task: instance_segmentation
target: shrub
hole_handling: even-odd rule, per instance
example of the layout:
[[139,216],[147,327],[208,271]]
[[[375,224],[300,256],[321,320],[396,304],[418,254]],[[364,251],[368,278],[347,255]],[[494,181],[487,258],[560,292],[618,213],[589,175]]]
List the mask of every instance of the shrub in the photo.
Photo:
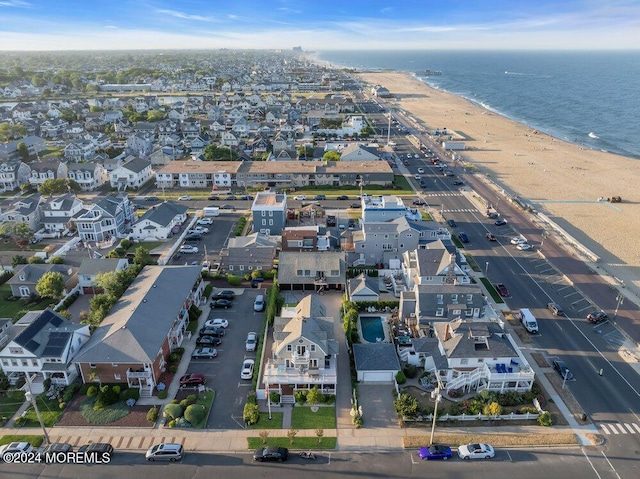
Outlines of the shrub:
[[175,420],[171,420],[167,423],[167,427],[170,428],[174,428],[176,426],[176,422]]
[[98,391],[97,398],[93,407],[94,410],[97,411],[113,404],[119,401],[119,392],[114,391],[120,386],[113,386],[105,385]]
[[497,402],[490,402],[492,403],[486,405],[483,409],[483,414],[484,414],[488,416],[496,416],[501,414],[502,412],[502,406]]
[[191,404],[185,409],[184,414],[184,418],[192,424],[196,424],[201,422],[205,419],[206,415],[206,409],[204,405],[200,404]]
[[174,374],[176,373],[178,369],[178,365],[176,364],[171,364],[168,369],[169,371],[170,372]]
[[195,394],[191,394],[187,396],[186,399],[190,401],[190,404],[192,404],[196,403],[197,399],[198,399],[196,395]]
[[132,242],[130,240],[126,239],[122,239],[119,246],[124,249],[128,249],[132,246]]
[[65,388],[63,395],[62,396],[64,402],[69,402],[80,388],[80,387],[76,382]]
[[180,400],[176,399],[174,399],[169,403],[174,404],[180,404]]
[[259,419],[259,414],[260,416],[258,405],[247,402],[244,407],[243,412],[243,421],[249,425],[257,423]]
[[406,381],[406,377],[403,371],[399,371],[396,374],[395,378],[397,383],[400,384],[404,384]]
[[552,424],[552,417],[550,412],[546,411],[544,413],[540,414],[540,415],[537,420],[540,426],[551,426]]
[[174,426],[177,427],[184,428],[188,428],[192,427],[191,423],[184,418],[185,417],[181,417],[176,419],[175,420]]
[[159,391],[157,394],[157,398],[160,399],[166,399],[168,395],[168,391],[164,390],[163,391]]
[[117,394],[119,396],[121,392],[122,389],[120,385],[115,385],[111,388],[113,389],[113,393]]
[[64,258],[60,256],[51,256],[53,257],[49,258],[49,264],[64,264]]
[[184,412],[184,408],[181,405],[177,404],[167,404],[164,409],[164,416],[170,419],[176,419],[182,416]]
[[320,403],[321,401],[324,397],[322,393],[320,393],[317,386],[315,386],[307,392],[306,397],[306,402],[310,405],[314,405]]
[[234,275],[229,274],[228,276],[227,274],[227,280],[230,286],[240,286],[242,283],[242,278]]
[[419,408],[419,405],[417,399],[405,393],[401,393],[395,401],[394,399],[394,407],[398,415],[402,417],[413,418],[417,416]]
[[324,402],[329,405],[333,404],[334,403],[336,398],[335,395],[328,395],[330,394],[326,395],[325,396]]
[[120,393],[120,399],[124,401],[126,401],[129,399],[133,399],[137,401],[139,400],[140,394],[139,389],[133,388],[129,388],[124,390]]
[[519,413],[524,414],[528,413],[532,413],[533,414],[538,413],[538,411],[535,407],[531,406],[523,406],[519,409]]
[[154,423],[157,421],[159,413],[159,409],[155,406],[148,410],[146,417],[147,421]]
[[276,391],[272,391],[269,395],[269,399],[272,404],[276,404],[280,403],[280,394]]
[[407,364],[403,369],[404,375],[408,378],[415,378],[417,375],[417,367],[411,364]]
[[92,397],[96,396],[98,392],[98,388],[95,386],[91,386],[87,389],[86,394],[88,397]]
[[194,401],[190,401],[187,397],[178,403],[186,410],[187,407],[194,404],[196,402]]
[[64,410],[65,409],[67,404],[65,404],[67,403],[63,401],[59,403],[59,406],[58,404],[60,410]]
[[307,391],[305,390],[294,391],[294,398],[297,403],[301,405],[305,403],[306,399]]
[[257,404],[257,395],[255,391],[250,391],[247,395],[247,403],[253,404]]
[[203,297],[208,299],[211,294],[213,287],[210,283],[206,285],[203,292]]

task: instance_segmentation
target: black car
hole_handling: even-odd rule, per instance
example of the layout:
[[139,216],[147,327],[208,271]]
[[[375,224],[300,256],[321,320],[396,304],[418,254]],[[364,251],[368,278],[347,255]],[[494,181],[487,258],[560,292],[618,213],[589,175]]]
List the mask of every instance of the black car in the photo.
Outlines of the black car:
[[326,219],[326,225],[329,226],[336,226],[336,216],[334,215],[328,215]]
[[457,226],[456,222],[452,219],[449,219],[447,222],[450,227],[457,227]]
[[361,208],[361,204],[359,203],[352,203],[350,206],[350,208],[356,209],[360,209]]
[[350,198],[346,195],[341,195],[336,198],[338,200],[347,200]]
[[467,235],[463,232],[460,232],[458,235],[458,237],[462,243],[469,243],[469,239]]
[[211,302],[210,305],[211,308],[222,308],[227,309],[233,306],[233,304],[231,300],[223,299],[218,299],[216,300]]
[[414,205],[419,205],[417,206],[425,205],[427,204],[425,200],[421,199],[416,199],[411,203]]
[[315,195],[313,199],[316,200],[326,200],[326,195],[322,194],[317,194],[319,195]]
[[224,336],[225,333],[224,328],[215,326],[213,328],[212,326],[206,327],[207,326],[203,327],[199,330],[199,336],[207,336],[220,337]]
[[262,462],[267,461],[276,461],[281,462],[287,460],[289,453],[288,449],[283,447],[271,446],[266,446],[256,449],[253,456],[254,461],[258,461]]
[[590,312],[587,316],[587,320],[591,323],[595,324],[599,324],[608,320],[608,315],[602,311],[592,311],[594,312]]
[[207,198],[210,200],[212,200],[219,201],[220,199],[221,198],[217,195],[211,195]]
[[196,341],[196,346],[199,347],[213,347],[218,346],[221,344],[221,340],[218,338],[213,336],[207,335],[209,336],[203,336],[199,337]]
[[220,290],[222,291],[218,291],[212,296],[212,300],[224,299],[228,300],[232,300],[235,298],[235,294],[233,291],[229,290]]
[[464,183],[463,181],[459,180],[454,180],[452,183],[452,184],[457,186],[458,185],[463,185]]
[[233,205],[227,204],[223,204],[218,208],[228,210],[235,210],[235,207]]
[[84,452],[89,453],[93,452],[102,454],[106,453],[113,454],[114,449],[111,444],[107,443],[92,443],[90,444],[84,445],[78,448],[78,452]]
[[553,364],[553,368],[558,372],[563,379],[570,380],[574,379],[574,375],[573,374],[569,369],[565,362],[561,360],[554,360],[552,364]]
[[202,239],[202,238],[201,234],[197,233],[194,233],[186,235],[185,240],[186,241],[201,241]]

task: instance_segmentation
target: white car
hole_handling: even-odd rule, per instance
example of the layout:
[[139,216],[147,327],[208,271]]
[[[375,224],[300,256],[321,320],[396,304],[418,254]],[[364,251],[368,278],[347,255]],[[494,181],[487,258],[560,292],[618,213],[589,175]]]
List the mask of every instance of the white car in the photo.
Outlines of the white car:
[[29,453],[33,451],[33,447],[27,442],[13,442],[6,445],[0,446],[0,458],[3,458],[4,454]]
[[253,359],[245,359],[242,366],[241,373],[241,379],[247,380],[251,380],[253,376],[254,365],[255,363]]
[[194,246],[190,245],[182,245],[179,249],[180,254],[181,253],[188,254],[194,254],[199,252],[198,248]]
[[525,238],[521,237],[512,237],[510,241],[512,245],[516,245],[520,244],[527,243],[527,241]]
[[294,200],[301,201],[305,200],[308,198],[304,195],[298,195],[294,197]]
[[202,226],[195,226],[195,227],[189,230],[188,230],[187,234],[197,233],[198,234],[205,234],[209,233],[209,228]]
[[525,251],[532,249],[533,249],[532,245],[531,245],[527,243],[521,243],[517,245],[516,246],[516,247],[518,250]]
[[191,197],[187,195],[183,195],[185,196],[181,196],[177,199],[180,201],[190,201],[191,199]]
[[479,443],[474,443],[476,444],[471,444],[459,446],[458,450],[458,454],[461,459],[487,459],[492,458],[496,455],[494,449],[491,445]]
[[202,225],[203,226],[208,225],[212,225],[213,223],[213,219],[209,218],[200,218],[197,222],[198,225]]
[[415,174],[414,177],[414,179],[419,181],[420,179],[421,181],[421,176],[419,174]]
[[207,328],[213,327],[217,327],[228,328],[229,324],[228,320],[220,318],[216,318],[216,319],[207,320],[204,326]]
[[425,172],[424,168],[418,168],[418,170],[417,170],[419,174],[424,174]]
[[246,351],[247,351],[251,352],[256,350],[258,339],[257,333],[255,332],[249,332],[247,335],[245,346]]
[[411,159],[412,158],[412,154],[408,153],[410,154],[407,154],[407,159]]

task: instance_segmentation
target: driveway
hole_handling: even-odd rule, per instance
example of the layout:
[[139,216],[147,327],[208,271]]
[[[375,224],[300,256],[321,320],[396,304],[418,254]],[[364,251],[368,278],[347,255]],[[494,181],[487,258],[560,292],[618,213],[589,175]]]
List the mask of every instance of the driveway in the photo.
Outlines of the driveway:
[[363,427],[368,428],[386,428],[398,426],[397,415],[394,408],[392,392],[396,388],[391,384],[368,384],[358,383],[358,395],[359,403],[362,408],[363,416]]

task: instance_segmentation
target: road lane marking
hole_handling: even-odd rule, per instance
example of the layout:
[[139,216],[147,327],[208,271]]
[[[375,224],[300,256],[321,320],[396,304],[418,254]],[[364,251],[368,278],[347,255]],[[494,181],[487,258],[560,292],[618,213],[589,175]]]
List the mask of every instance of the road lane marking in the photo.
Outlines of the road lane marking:
[[608,429],[606,424],[600,424],[600,426],[603,431],[606,435],[610,435],[611,433]]
[[631,434],[635,434],[635,430],[633,429],[632,424],[625,423],[624,426],[628,429]]
[[635,428],[638,433],[640,433],[640,426],[638,426],[638,425],[634,423],[632,424],[634,428]]
[[605,459],[611,468],[611,469],[616,475],[618,479],[621,479],[619,474],[617,472],[612,464],[609,460],[604,451],[601,451],[602,454]]
[[622,433],[623,434],[628,434],[628,433],[625,428],[624,428],[622,424],[616,424],[616,425],[620,430]]

